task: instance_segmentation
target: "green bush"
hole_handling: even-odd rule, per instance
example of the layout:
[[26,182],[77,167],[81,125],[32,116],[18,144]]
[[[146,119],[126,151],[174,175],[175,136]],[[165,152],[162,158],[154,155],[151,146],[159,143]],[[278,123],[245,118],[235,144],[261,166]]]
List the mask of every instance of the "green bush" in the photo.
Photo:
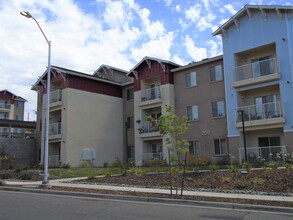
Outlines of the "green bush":
[[242,166],[248,173],[251,169],[252,167],[252,164],[248,162],[244,162]]
[[210,163],[209,162],[207,158],[202,156],[200,157],[192,155],[190,155],[189,154],[188,159],[187,163],[189,167],[190,165],[196,173],[201,167],[206,166]]
[[210,165],[208,167],[211,171],[215,171],[219,170],[219,166],[214,164]]
[[92,163],[89,161],[85,161],[81,163],[80,168],[92,168]]
[[270,162],[272,163],[268,164],[268,168],[269,167],[274,170],[276,170],[279,166],[279,164],[275,162]]
[[134,168],[133,171],[134,174],[138,176],[140,176],[144,173],[143,169],[139,168]]
[[288,169],[292,169],[293,167],[293,165],[289,163],[285,163],[285,168]]
[[111,170],[105,169],[105,171],[104,169],[102,173],[103,175],[108,177],[112,175],[112,174]]
[[229,177],[222,177],[222,182],[226,183],[230,183],[231,182],[231,178]]
[[259,184],[260,185],[264,183],[266,181],[262,178],[260,178],[256,177],[252,179],[253,183],[255,184]]
[[71,165],[68,163],[64,163],[63,165],[62,163],[62,168],[67,169],[71,168]]
[[248,187],[248,183],[244,181],[237,181],[235,184],[236,189],[242,190]]
[[26,173],[22,174],[19,176],[20,181],[21,180],[31,180],[32,178],[32,176],[30,174]]
[[228,166],[229,171],[233,173],[236,173],[240,171],[240,168],[237,166],[232,165]]
[[14,172],[19,173],[24,170],[28,170],[30,168],[26,165],[16,165]]

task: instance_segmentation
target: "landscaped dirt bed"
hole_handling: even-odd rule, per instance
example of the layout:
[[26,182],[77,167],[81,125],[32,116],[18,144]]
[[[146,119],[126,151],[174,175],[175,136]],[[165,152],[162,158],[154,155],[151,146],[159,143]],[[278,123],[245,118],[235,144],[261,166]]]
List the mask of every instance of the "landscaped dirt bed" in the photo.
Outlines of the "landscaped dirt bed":
[[[195,172],[186,174],[184,185],[184,189],[189,190],[216,191],[263,194],[279,195],[289,195],[293,194],[293,169],[280,169],[272,170],[270,169],[266,170],[260,169],[262,170],[251,170],[246,174],[241,174],[240,172],[234,173],[230,171],[210,171],[193,173]],[[75,181],[76,183],[95,184],[101,184],[123,186],[131,186],[151,188],[164,188],[168,189],[170,185],[169,175],[165,173],[159,174],[149,174],[137,175],[131,174],[116,176],[111,176],[92,178],[84,180]],[[172,175],[173,177],[172,182],[178,186],[180,186],[179,177]]]

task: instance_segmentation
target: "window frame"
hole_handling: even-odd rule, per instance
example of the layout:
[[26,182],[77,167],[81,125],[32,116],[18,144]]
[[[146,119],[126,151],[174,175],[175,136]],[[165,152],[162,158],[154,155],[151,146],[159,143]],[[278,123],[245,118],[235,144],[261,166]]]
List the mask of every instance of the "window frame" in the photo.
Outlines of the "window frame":
[[[223,79],[223,75],[222,64],[220,64],[210,67],[210,82],[215,82],[224,80]],[[216,67],[220,67],[220,79],[217,79],[218,74],[217,73],[216,69],[218,68]]]
[[128,101],[132,101],[134,98],[134,88],[127,88],[126,91],[126,100]]
[[[196,71],[191,71],[193,72],[186,73],[185,78],[185,85],[188,89],[189,88],[197,86],[197,76]],[[192,81],[193,77],[192,76],[194,73],[194,82]]]
[[[225,101],[223,100],[217,100],[219,101],[215,101],[211,102],[211,106],[212,116],[214,118],[224,117],[226,116]],[[223,103],[223,112],[221,115],[221,112],[219,110],[219,103]],[[214,115],[214,104],[216,104],[216,108],[217,114]]]
[[[198,121],[199,119],[199,114],[198,105],[190,105],[192,106],[187,106],[186,108],[186,112],[187,120],[190,121]],[[194,106],[196,109],[196,111],[194,113],[197,113],[196,118],[195,116],[195,120],[193,117],[190,118],[189,115],[189,110],[187,109],[191,108],[191,116],[194,116],[193,115],[193,111],[192,110]]]
[[[218,139],[213,139],[214,149],[214,154],[217,156],[228,155],[229,153],[228,147],[228,143],[226,138],[216,138]],[[216,141],[218,141],[219,144],[219,149],[220,150],[216,150],[216,148],[217,147],[216,145]],[[222,141],[225,141],[225,146],[222,146]],[[223,152],[223,149],[224,147],[226,152]],[[220,153],[217,153],[218,152]]]
[[194,140],[193,141],[189,141],[189,153],[190,155],[199,156],[201,155],[201,148],[200,141]]

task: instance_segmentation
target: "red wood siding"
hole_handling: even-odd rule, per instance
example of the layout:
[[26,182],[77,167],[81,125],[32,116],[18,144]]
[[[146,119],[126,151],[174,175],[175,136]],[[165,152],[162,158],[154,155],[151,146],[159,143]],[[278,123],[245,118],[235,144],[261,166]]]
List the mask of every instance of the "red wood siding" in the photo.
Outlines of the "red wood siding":
[[66,82],[64,82],[64,88],[71,88],[85,91],[97,93],[116,97],[122,98],[122,89],[120,86],[106,83],[105,82],[97,81],[89,79],[71,75],[68,75],[67,78]]
[[15,99],[14,99],[12,94],[8,92],[4,93],[5,92],[1,92],[0,95],[0,99],[3,100],[4,100],[11,104],[15,104]]
[[168,84],[174,84],[173,74],[169,71],[174,68],[175,68],[175,66],[165,63],[165,72],[164,72],[162,67],[161,66],[157,61],[152,61],[151,59],[151,68],[149,68],[148,64],[145,62],[144,62],[139,66],[137,67],[135,71],[137,71],[138,78],[134,80],[134,91],[139,91],[141,88],[141,80],[143,80],[155,77],[160,77],[161,85]]

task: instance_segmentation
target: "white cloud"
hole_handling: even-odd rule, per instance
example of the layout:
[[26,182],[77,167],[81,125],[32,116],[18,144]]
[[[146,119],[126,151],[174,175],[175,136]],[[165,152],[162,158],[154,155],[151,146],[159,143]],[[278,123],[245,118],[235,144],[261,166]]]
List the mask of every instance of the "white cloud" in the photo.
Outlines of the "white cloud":
[[181,6],[180,5],[176,5],[175,10],[177,12],[181,12]]
[[199,61],[207,57],[207,52],[206,48],[200,48],[196,47],[196,46],[194,42],[189,36],[190,35],[186,35],[185,38],[184,43],[185,49],[186,47],[187,52],[191,58],[195,61]]
[[176,63],[180,65],[185,65],[189,62],[185,60],[180,57],[178,57],[180,56],[176,54],[171,58],[172,62]]
[[209,55],[209,57],[212,57],[222,54],[222,41],[217,39],[218,40],[211,40],[207,41],[207,43],[209,46],[209,51],[208,49]]
[[237,10],[235,10],[232,4],[226,4],[228,5],[224,5],[224,8],[228,11],[233,15],[237,13]]
[[168,8],[172,3],[172,0],[164,0],[165,3]]
[[187,10],[185,11],[185,15],[186,19],[193,21],[191,22],[196,22],[200,17],[201,9],[201,5],[197,3],[197,4],[191,7]]

